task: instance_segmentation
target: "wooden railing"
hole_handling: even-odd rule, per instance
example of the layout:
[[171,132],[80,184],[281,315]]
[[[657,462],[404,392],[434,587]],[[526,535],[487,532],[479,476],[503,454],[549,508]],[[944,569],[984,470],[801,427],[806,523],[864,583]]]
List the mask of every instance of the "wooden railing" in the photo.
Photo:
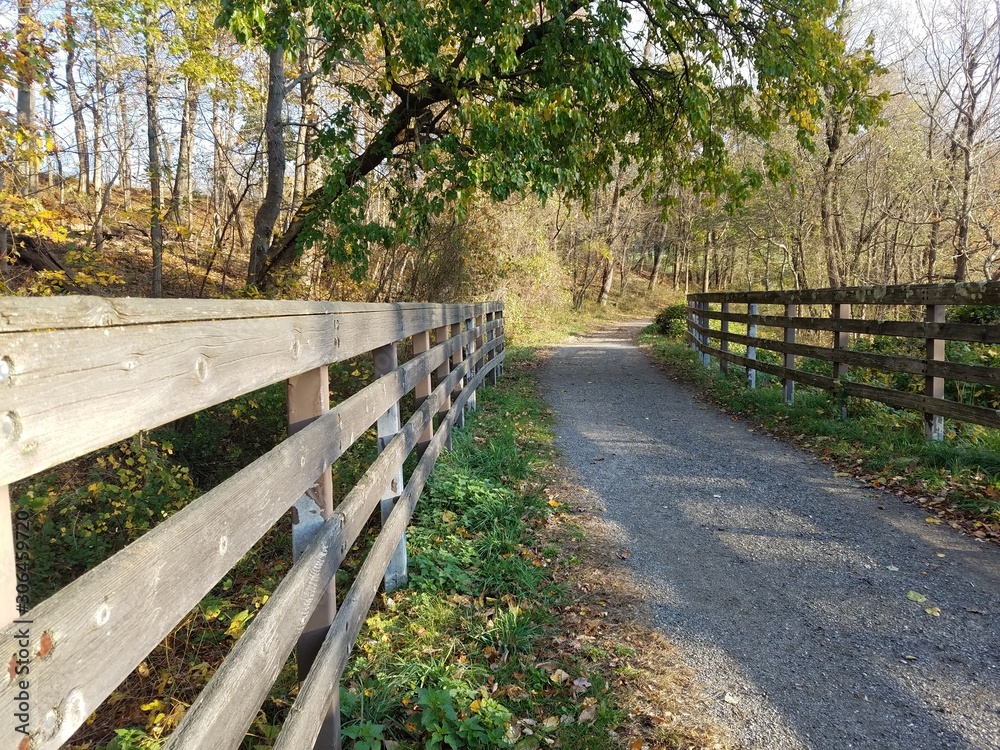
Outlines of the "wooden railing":
[[[503,306],[499,303],[467,305],[118,300],[79,297],[51,299],[0,299],[0,498],[9,503],[9,484],[122,439],[272,383],[287,380],[289,438],[45,601],[30,603],[30,566],[23,537],[28,519],[0,512],[0,615],[7,624],[0,637],[8,668],[2,691],[0,750],[60,748],[122,681],[291,507],[295,562],[167,741],[169,748],[238,748],[296,642],[301,686],[275,747],[286,749],[339,747],[338,679],[370,605],[382,581],[390,590],[406,580],[405,528],[438,456],[486,377],[495,384],[504,362]],[[333,507],[330,467],[363,433],[377,423],[380,455],[339,505]],[[372,352],[378,380],[329,409],[328,364]],[[381,505],[382,528],[348,591],[338,603],[333,576],[375,508]],[[416,413],[400,427],[398,402],[414,390]],[[411,337],[414,357],[397,365],[397,341]],[[414,448],[421,457],[404,486],[402,464]]]
[[[1000,429],[1000,411],[944,398],[946,380],[1000,387],[1000,368],[946,361],[945,342],[1000,343],[1000,325],[946,322],[946,310],[953,305],[1000,305],[1000,281],[939,285],[911,285],[782,291],[717,292],[688,295],[688,336],[706,364],[715,356],[724,372],[730,362],[746,367],[748,385],[755,386],[757,371],[769,373],[783,380],[785,400],[791,403],[796,382],[839,393],[844,411],[847,396],[877,401],[893,407],[924,412],[927,439],[942,440],[944,433],[944,417]],[[903,337],[922,340],[923,358],[849,350],[850,335]],[[848,376],[851,367],[921,376],[924,380],[923,393],[913,393],[851,381]],[[797,356],[832,362],[831,376],[803,371],[795,366]],[[796,331],[831,332],[830,346],[796,342]],[[782,365],[760,361],[757,353],[761,348],[783,355]],[[781,338],[758,337],[759,326],[782,330]],[[782,306],[780,314],[761,314],[760,306]],[[729,331],[731,322],[747,326],[746,336]],[[745,357],[729,350],[733,343],[747,347]],[[746,306],[746,312],[734,312],[735,305]],[[806,316],[799,313],[806,305],[810,311]],[[710,321],[721,321],[716,329]]]

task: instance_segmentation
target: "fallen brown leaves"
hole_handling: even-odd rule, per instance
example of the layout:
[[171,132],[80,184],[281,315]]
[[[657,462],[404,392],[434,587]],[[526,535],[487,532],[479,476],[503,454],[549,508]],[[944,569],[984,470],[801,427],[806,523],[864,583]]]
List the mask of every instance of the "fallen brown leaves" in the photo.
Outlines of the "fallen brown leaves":
[[[621,707],[627,712],[627,721],[615,731],[614,745],[632,750],[723,750],[730,747],[720,728],[709,718],[708,701],[669,641],[653,627],[647,594],[620,561],[629,558],[614,542],[609,524],[600,516],[599,508],[585,490],[574,484],[566,470],[555,470],[545,494],[562,504],[542,532],[547,541],[559,547],[564,557],[575,556],[579,562],[569,567],[557,566],[553,575],[569,589],[573,601],[557,613],[560,633],[552,639],[552,651],[561,658],[571,658],[576,654],[585,654],[611,687]],[[572,689],[582,692],[589,686],[574,684]],[[586,706],[577,720],[587,721]]]

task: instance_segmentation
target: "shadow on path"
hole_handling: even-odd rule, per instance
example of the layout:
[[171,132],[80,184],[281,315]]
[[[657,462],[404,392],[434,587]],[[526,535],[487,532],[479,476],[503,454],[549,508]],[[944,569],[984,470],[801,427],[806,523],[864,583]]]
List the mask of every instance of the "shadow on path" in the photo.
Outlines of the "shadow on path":
[[[548,402],[555,409],[559,444],[584,485],[600,497],[631,555],[629,563],[648,588],[656,623],[676,644],[716,700],[717,717],[731,730],[737,747],[758,749],[1000,750],[1000,548],[925,522],[926,514],[894,497],[838,476],[814,459],[694,400],[691,394],[648,363],[632,342],[638,323],[574,340],[554,351],[540,379]],[[921,605],[906,598],[911,589],[928,597]],[[924,612],[927,607],[940,607],[939,618]]]

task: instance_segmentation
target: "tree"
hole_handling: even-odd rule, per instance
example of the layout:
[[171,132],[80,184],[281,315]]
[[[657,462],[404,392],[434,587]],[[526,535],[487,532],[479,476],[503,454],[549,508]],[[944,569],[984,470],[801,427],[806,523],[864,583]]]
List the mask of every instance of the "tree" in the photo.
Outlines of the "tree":
[[[328,3],[310,20],[322,42],[325,69],[351,72],[355,80],[338,79],[346,103],[317,139],[330,167],[321,187],[306,196],[283,235],[269,242],[251,281],[260,284],[307,246],[319,241],[333,259],[362,269],[371,243],[390,243],[419,232],[420,227],[450,204],[464,206],[478,190],[499,201],[517,193],[551,197],[556,190],[584,200],[592,187],[611,181],[614,169],[632,164],[705,189],[738,191],[759,178],[727,170],[725,132],[736,129],[766,138],[787,109],[797,115],[803,140],[823,115],[819,94],[842,74],[843,41],[826,22],[838,7],[832,0],[789,0],[743,4],[722,0],[695,4],[562,0],[474,3],[451,0],[420,7],[407,0],[390,0],[366,6],[343,2]],[[300,49],[306,36],[304,15],[312,0],[228,0],[221,19],[242,39],[256,38],[270,48]],[[369,222],[364,208],[375,183],[390,180],[395,208],[390,222]],[[362,134],[352,113],[363,112],[375,126]],[[638,18],[647,30],[640,38],[631,31]],[[264,241],[267,226],[255,233]]]

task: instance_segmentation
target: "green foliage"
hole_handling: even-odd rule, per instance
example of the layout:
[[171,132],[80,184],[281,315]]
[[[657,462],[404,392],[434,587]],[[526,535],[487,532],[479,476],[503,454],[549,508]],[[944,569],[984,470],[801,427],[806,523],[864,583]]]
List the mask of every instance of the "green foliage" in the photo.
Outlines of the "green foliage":
[[[836,0],[787,0],[741,4],[728,0],[711,0],[704,7],[658,0],[638,7],[605,0],[587,4],[578,0],[517,1],[498,5],[454,0],[416,5],[406,0],[361,4],[341,1],[318,5],[311,0],[224,0],[220,20],[240,38],[295,50],[305,43],[307,20],[325,50],[324,65],[329,72],[370,66],[365,85],[354,76],[337,82],[347,99],[315,140],[329,167],[325,184],[306,201],[297,231],[299,248],[319,242],[335,260],[363,274],[370,245],[418,242],[430,219],[453,207],[459,222],[477,193],[498,201],[530,193],[544,200],[558,193],[588,201],[594,187],[610,182],[614,168],[636,164],[651,197],[658,183],[683,184],[739,202],[768,175],[787,173],[787,159],[770,150],[760,168],[731,166],[726,138],[736,130],[756,140],[771,137],[787,112],[805,143],[814,133],[826,107],[850,108],[859,127],[873,121],[880,100],[866,96],[866,82],[876,70],[869,47],[848,59],[834,19],[840,6]],[[366,207],[377,183],[392,185],[386,223],[374,220]],[[381,126],[376,133],[358,133],[361,113]],[[648,36],[649,56],[635,38],[639,25]],[[385,175],[376,168],[389,160],[401,166]],[[360,156],[355,148],[362,136],[367,146]]]
[[119,550],[189,502],[197,494],[188,469],[175,463],[171,457],[173,450],[169,442],[159,443],[141,435],[129,441],[97,453],[85,484],[68,489],[59,485],[54,475],[48,475],[27,487],[18,500],[21,506],[33,512],[31,552],[36,595],[40,600]]
[[678,303],[669,306],[658,313],[655,318],[655,326],[660,333],[667,336],[678,337],[683,337],[687,331],[687,327],[688,309],[686,304]]

